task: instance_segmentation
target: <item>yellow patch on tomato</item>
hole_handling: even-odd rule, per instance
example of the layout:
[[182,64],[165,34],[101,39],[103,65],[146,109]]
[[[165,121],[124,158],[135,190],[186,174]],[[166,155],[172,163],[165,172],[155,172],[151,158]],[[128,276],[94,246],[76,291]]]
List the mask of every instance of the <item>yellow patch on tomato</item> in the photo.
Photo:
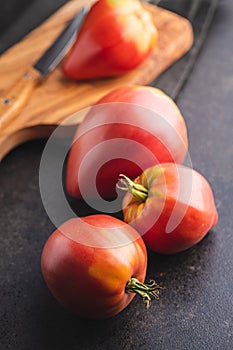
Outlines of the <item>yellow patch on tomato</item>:
[[130,276],[128,269],[124,266],[117,268],[114,266],[111,267],[107,262],[101,262],[100,264],[96,263],[90,266],[88,270],[89,275],[93,277],[99,281],[109,292],[113,292],[117,290],[121,285],[123,281],[127,281],[129,274]]
[[124,2],[126,1],[120,0],[108,0],[107,3],[108,5],[119,8],[124,7],[125,3]]

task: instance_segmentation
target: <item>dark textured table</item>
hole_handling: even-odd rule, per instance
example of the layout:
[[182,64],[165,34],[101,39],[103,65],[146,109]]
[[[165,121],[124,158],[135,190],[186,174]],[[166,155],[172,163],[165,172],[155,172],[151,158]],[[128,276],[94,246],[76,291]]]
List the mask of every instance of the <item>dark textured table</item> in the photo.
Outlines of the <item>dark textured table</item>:
[[[233,0],[223,0],[216,14],[205,45],[188,82],[179,97],[178,103],[188,124],[190,147],[190,153],[194,167],[207,177],[214,189],[219,218],[218,226],[199,244],[186,252],[172,256],[161,256],[150,252],[149,259],[148,279],[155,277],[163,288],[160,300],[153,302],[151,308],[146,312],[139,298],[135,298],[128,308],[113,319],[98,322],[82,320],[64,311],[52,297],[43,280],[40,270],[40,255],[44,243],[54,228],[43,208],[38,185],[38,169],[45,141],[30,142],[17,148],[8,155],[0,165],[0,199],[1,203],[0,220],[0,349],[28,350],[121,349],[180,349],[215,349],[225,350],[233,348],[233,327],[232,323],[233,307],[232,298],[233,282],[233,212],[232,208],[233,186],[232,176],[233,172],[233,37],[232,25],[233,21]],[[2,33],[1,51],[18,39],[17,23]],[[43,11],[45,17],[64,1],[43,1],[44,8],[38,5],[38,1],[26,6]],[[29,27],[37,24],[36,14],[26,22]]]

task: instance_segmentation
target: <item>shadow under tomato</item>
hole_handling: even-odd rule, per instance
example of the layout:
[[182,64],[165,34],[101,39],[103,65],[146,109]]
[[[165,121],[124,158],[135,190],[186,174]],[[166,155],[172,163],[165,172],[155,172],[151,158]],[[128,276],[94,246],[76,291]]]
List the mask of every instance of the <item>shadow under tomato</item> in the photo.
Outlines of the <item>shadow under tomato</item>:
[[[77,348],[88,349],[93,347],[100,349],[102,348],[102,343],[112,342],[111,337],[115,337],[115,342],[121,327],[123,329],[126,325],[128,319],[124,310],[116,316],[109,319],[101,320],[92,320],[81,318],[68,312],[55,301],[45,285],[35,291],[35,296],[36,303],[32,305],[31,312],[33,314],[34,326],[31,330],[34,334],[31,334],[32,338],[37,341],[38,349],[66,349],[73,348],[74,344],[77,343]],[[119,348],[121,341],[119,338]]]

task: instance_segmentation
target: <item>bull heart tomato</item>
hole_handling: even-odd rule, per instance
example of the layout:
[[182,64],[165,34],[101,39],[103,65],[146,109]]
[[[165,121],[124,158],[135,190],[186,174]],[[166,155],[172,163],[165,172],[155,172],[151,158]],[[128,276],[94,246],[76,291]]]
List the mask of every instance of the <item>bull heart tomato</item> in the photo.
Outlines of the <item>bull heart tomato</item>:
[[139,65],[151,52],[157,41],[158,34],[150,14],[141,4],[138,0],[98,0],[92,7],[86,18],[75,42],[63,65],[63,72],[65,76],[71,79],[86,79],[113,76],[125,73]]
[[116,194],[115,185],[118,179],[119,174],[123,173],[129,177],[134,178],[147,168],[155,164],[163,162],[172,162],[181,163],[186,155],[188,144],[186,124],[176,104],[160,90],[151,87],[141,86],[126,86],[112,91],[100,100],[89,112],[77,130],[68,159],[66,184],[68,193],[72,196],[77,197],[94,198],[95,185],[99,194],[105,198],[114,198]]
[[[205,178],[196,171],[190,168],[172,163],[168,163],[152,167],[143,172],[140,176],[133,181],[123,176],[124,189],[129,189],[123,200],[123,204],[124,220],[138,230],[148,247],[156,252],[168,254],[180,252],[189,248],[200,241],[204,237],[208,231],[216,225],[218,220],[218,215],[215,206],[213,193],[209,184]],[[122,186],[118,184],[118,187],[122,188]]]
[[93,215],[83,218],[75,218],[66,222],[50,236],[43,249],[41,261],[42,272],[45,280],[54,297],[66,308],[82,317],[99,319],[114,316],[126,307],[132,300],[136,293],[140,294],[147,307],[150,303],[151,296],[158,297],[158,287],[155,282],[148,284],[143,284],[146,275],[147,259],[146,249],[142,239],[134,229],[122,221],[113,217],[105,215]]

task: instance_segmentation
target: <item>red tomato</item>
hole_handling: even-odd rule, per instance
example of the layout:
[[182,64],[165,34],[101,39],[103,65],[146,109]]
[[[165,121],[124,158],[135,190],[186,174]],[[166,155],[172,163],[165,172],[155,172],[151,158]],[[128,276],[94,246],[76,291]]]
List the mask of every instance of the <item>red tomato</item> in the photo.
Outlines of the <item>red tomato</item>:
[[123,180],[124,184],[131,190],[124,196],[123,203],[124,220],[138,230],[148,247],[153,250],[160,253],[168,254],[180,252],[189,248],[200,241],[204,237],[208,231],[216,225],[218,220],[218,215],[215,206],[213,194],[210,186],[205,178],[196,171],[190,168],[172,163],[168,163],[155,166],[148,169],[132,182],[128,179]]
[[172,162],[181,163],[184,159],[188,146],[187,132],[185,122],[176,104],[160,90],[151,87],[139,86],[127,86],[113,91],[101,99],[89,112],[79,127],[75,136],[68,159],[67,174],[67,189],[70,196],[79,197],[84,195],[88,198],[96,197],[95,186],[102,197],[107,198],[113,198],[116,194],[115,187],[119,174],[123,173],[131,178],[138,176],[142,171],[155,164],[163,162]]
[[86,79],[113,76],[125,73],[140,64],[151,52],[157,41],[158,34],[153,22],[152,18],[149,12],[145,10],[138,0],[98,0],[92,7],[86,18],[74,45],[63,65],[63,72],[65,76],[71,79]]
[[50,236],[44,247],[41,260],[42,273],[47,284],[53,295],[64,307],[80,316],[90,318],[106,318],[117,314],[130,303],[137,292],[142,296],[147,305],[150,301],[150,297],[158,294],[156,285],[144,285],[147,263],[147,252],[143,241],[134,229],[122,221],[108,215],[93,215],[83,218],[71,219],[65,223]]

